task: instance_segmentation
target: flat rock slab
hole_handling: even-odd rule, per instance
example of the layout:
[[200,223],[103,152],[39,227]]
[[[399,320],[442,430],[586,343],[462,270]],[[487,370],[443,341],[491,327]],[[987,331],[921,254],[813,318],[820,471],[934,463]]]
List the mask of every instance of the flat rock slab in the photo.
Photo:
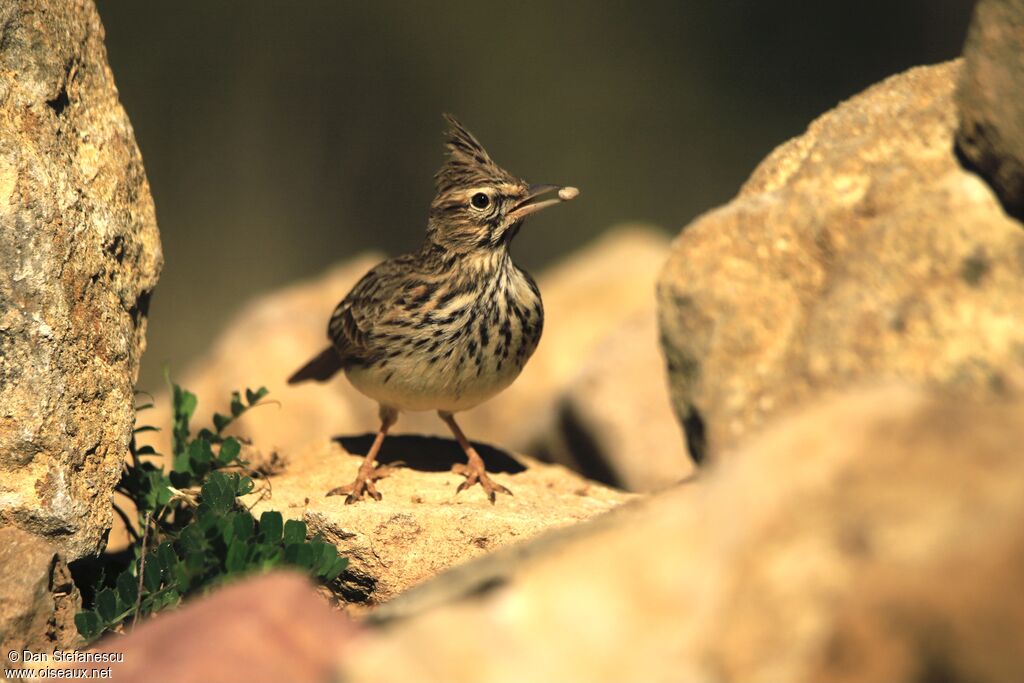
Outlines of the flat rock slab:
[[476,444],[495,481],[514,491],[512,496],[501,495],[493,506],[478,485],[455,495],[462,477],[450,471],[452,464],[465,461],[457,443],[446,439],[406,435],[387,438],[379,460],[394,469],[376,485],[384,500],[378,502],[368,499],[346,506],[344,496],[325,497],[327,490],[352,481],[362,459],[357,454],[368,450],[371,435],[340,439],[286,458],[285,471],[270,478],[271,493],[252,508],[256,516],[269,509],[279,510],[287,518],[304,519],[312,532],[335,544],[350,563],[338,591],[344,602],[371,605],[388,600],[408,588],[444,570],[498,548],[534,537],[549,529],[565,527],[594,517],[636,497],[586,480],[568,469]]

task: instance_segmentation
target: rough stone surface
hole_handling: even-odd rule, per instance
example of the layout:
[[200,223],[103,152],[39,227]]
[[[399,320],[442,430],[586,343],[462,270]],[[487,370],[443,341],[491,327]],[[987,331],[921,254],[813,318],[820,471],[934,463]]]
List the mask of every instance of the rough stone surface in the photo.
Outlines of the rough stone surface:
[[[1024,598],[1018,583],[1024,568],[1024,498],[1024,403],[969,404],[900,387],[882,387],[822,401],[796,416],[781,420],[692,482],[620,508],[564,535],[514,565],[502,581],[464,584],[460,600],[449,583],[441,603],[423,597],[449,577],[443,576],[380,608],[400,615],[359,640],[341,661],[343,680],[358,683],[373,681],[746,681],[752,683],[832,681],[1016,681],[1024,663],[1018,640],[1024,620]],[[473,564],[460,573],[474,580]]]
[[7,653],[12,650],[21,651],[27,649],[34,652],[50,652],[56,648],[68,648],[79,636],[73,622],[74,615],[80,608],[80,596],[72,581],[69,570],[52,545],[26,532],[14,527],[0,528],[0,645],[5,667],[9,665]]
[[680,233],[658,283],[659,315],[675,407],[696,452],[719,453],[777,414],[826,389],[835,389],[876,378],[897,377],[972,398],[1001,392],[1006,374],[1024,360],[1024,229],[1005,214],[987,184],[960,166],[952,150],[956,116],[953,98],[959,62],[909,70],[869,89],[816,120],[805,134],[781,146],[762,163],[734,201],[697,219]]
[[[597,471],[608,471],[622,483],[668,484],[687,468],[678,429],[668,412],[655,408],[638,414],[602,406],[601,413],[615,423],[606,430],[589,418],[576,425],[569,444],[557,434],[565,425],[560,408],[579,381],[601,381],[622,388],[628,385],[652,389],[648,403],[665,383],[655,333],[648,325],[630,335],[630,348],[643,356],[637,359],[617,358],[614,365],[601,363],[612,338],[653,312],[654,281],[667,253],[667,239],[650,228],[620,227],[538,277],[545,305],[546,323],[540,347],[513,385],[483,405],[458,415],[467,436],[517,451],[547,450],[569,466],[597,461]],[[325,328],[333,308],[349,289],[380,257],[371,253],[339,266],[318,279],[299,284],[253,302],[227,328],[207,356],[178,378],[181,384],[199,396],[198,422],[207,423],[213,410],[226,411],[231,390],[266,385],[281,407],[259,410],[241,419],[235,429],[264,451],[298,452],[320,446],[336,436],[365,433],[378,427],[377,404],[357,392],[342,376],[323,385],[311,382],[289,387],[284,380],[304,361],[326,345]],[[618,473],[619,463],[600,460],[617,448],[603,442],[607,433],[621,434],[634,429],[641,434],[673,434],[665,449],[648,454],[649,474]],[[393,433],[418,433],[451,436],[434,413],[403,413]],[[167,429],[154,438],[159,451],[167,452]],[[629,372],[632,376],[587,380],[579,375],[613,375]],[[165,397],[158,397],[156,415],[168,415]],[[614,392],[605,392],[605,400],[615,401]],[[563,443],[559,449],[549,449],[546,444]]]
[[112,666],[112,680],[125,683],[232,683],[238,681],[254,683],[316,683],[336,680],[333,676],[335,658],[345,655],[347,645],[356,630],[351,622],[331,609],[305,577],[289,572],[280,571],[232,584],[173,611],[159,615],[143,623],[126,636],[102,640],[93,647],[94,651],[123,653],[123,662]]
[[452,464],[466,460],[457,444],[447,439],[401,435],[388,437],[379,457],[383,464],[403,462],[376,484],[383,501],[365,500],[346,506],[344,496],[325,497],[326,491],[353,480],[362,458],[348,454],[343,445],[360,454],[368,450],[371,435],[288,455],[284,471],[270,478],[270,495],[262,498],[252,510],[257,517],[264,509],[276,509],[289,518],[305,519],[311,534],[320,533],[350,560],[339,593],[346,602],[371,605],[381,603],[438,572],[507,545],[532,538],[547,530],[567,526],[606,512],[633,497],[586,480],[560,466],[545,464],[482,445],[477,447],[494,479],[513,491],[513,496],[502,495],[492,506],[478,485],[456,495],[456,488],[464,478],[449,471]]
[[958,147],[965,157],[990,183],[1008,210],[1019,218],[1024,216],[1024,0],[981,0],[976,6],[964,50],[964,65],[957,94],[961,120],[957,138]]
[[12,524],[53,542],[69,561],[96,551],[111,521],[110,494],[127,451],[134,420],[133,390],[144,341],[147,305],[162,261],[152,199],[132,129],[120,104],[103,45],[103,29],[92,0],[17,0],[0,4],[0,480],[0,524]]

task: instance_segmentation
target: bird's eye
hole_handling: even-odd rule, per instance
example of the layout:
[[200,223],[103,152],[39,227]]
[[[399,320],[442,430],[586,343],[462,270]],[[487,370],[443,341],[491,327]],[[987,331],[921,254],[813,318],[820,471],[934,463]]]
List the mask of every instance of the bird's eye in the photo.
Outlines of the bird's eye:
[[490,199],[486,193],[478,192],[471,197],[471,203],[474,208],[479,209],[486,209],[490,203]]

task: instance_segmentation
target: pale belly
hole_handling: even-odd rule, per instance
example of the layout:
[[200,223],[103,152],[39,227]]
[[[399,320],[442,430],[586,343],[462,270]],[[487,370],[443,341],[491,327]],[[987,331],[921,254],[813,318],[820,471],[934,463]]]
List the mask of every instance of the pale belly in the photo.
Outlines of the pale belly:
[[512,362],[502,363],[500,368],[486,360],[480,369],[471,358],[460,363],[456,358],[430,364],[428,357],[403,357],[392,359],[386,366],[350,367],[345,370],[348,379],[358,391],[382,404],[403,411],[441,411],[453,413],[469,409],[491,398],[509,386],[521,372],[522,366]]

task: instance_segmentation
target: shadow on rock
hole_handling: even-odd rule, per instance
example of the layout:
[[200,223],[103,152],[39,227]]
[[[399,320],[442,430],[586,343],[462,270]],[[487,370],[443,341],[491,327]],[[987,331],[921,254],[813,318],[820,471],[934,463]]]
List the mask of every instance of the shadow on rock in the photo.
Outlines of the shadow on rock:
[[[457,442],[451,439],[413,435],[396,435],[385,438],[377,461],[385,465],[400,462],[411,469],[426,472],[449,472],[454,464],[466,462],[466,457]],[[525,467],[507,452],[489,445],[474,442],[470,442],[485,462],[489,473],[515,474],[525,471]],[[361,456],[367,453],[375,437],[375,433],[356,436],[337,436],[333,440],[341,445],[347,452]]]

